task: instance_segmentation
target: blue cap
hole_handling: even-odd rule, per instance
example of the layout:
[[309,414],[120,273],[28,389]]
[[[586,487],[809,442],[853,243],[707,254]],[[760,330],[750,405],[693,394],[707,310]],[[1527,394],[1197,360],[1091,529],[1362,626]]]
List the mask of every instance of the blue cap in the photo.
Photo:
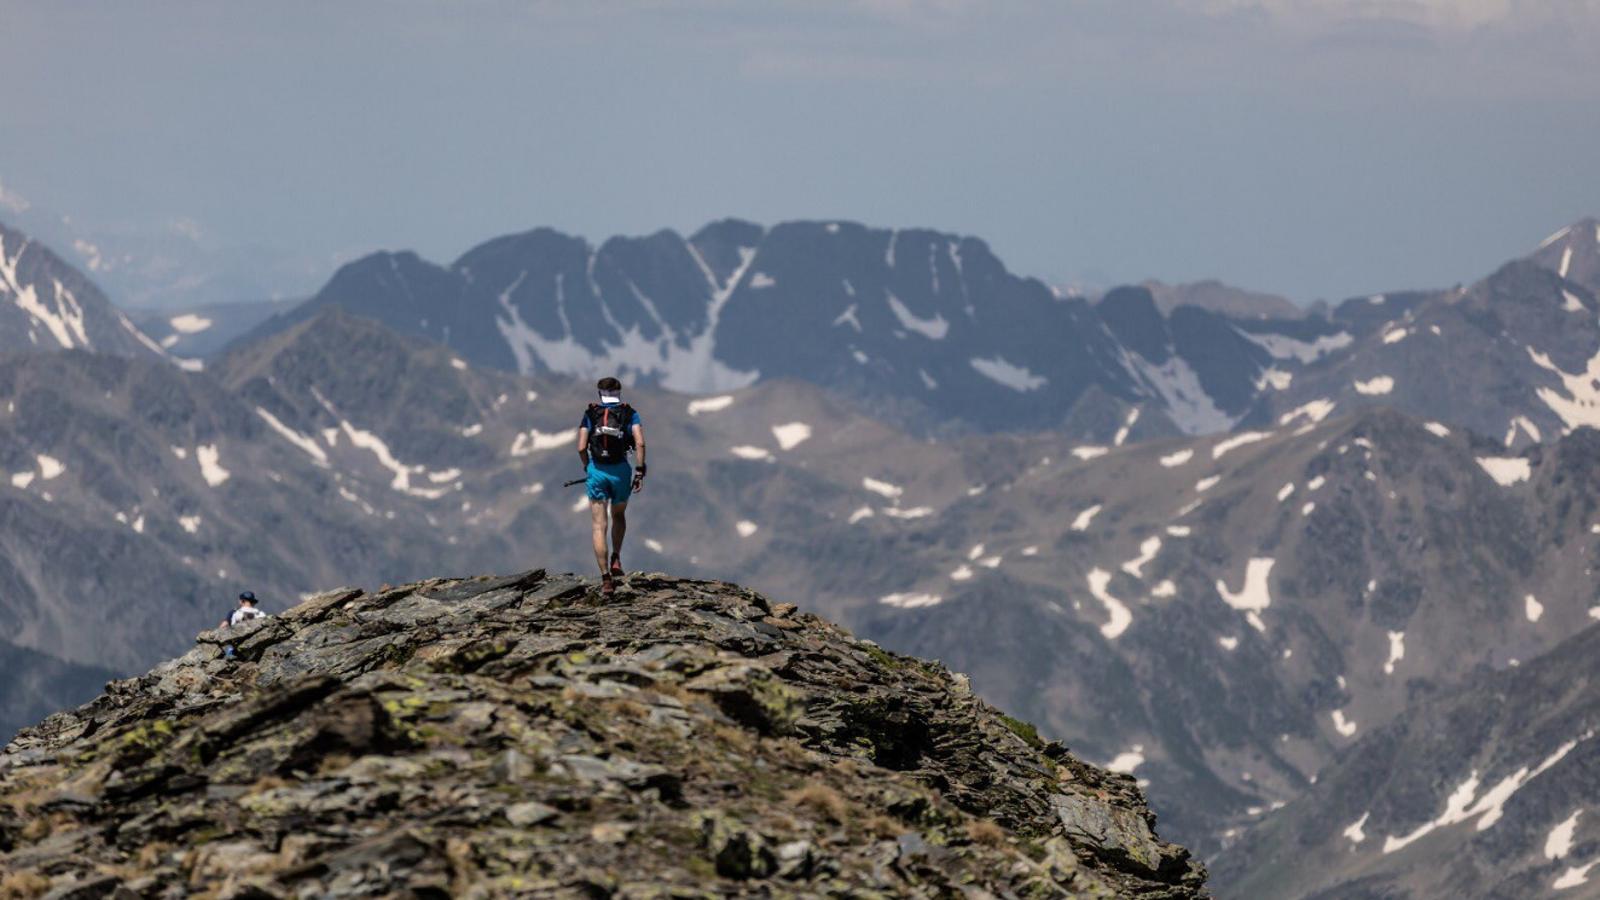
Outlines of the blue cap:
[[239,599],[243,601],[247,601],[252,603],[256,602],[256,598],[252,591],[244,591],[239,595]]

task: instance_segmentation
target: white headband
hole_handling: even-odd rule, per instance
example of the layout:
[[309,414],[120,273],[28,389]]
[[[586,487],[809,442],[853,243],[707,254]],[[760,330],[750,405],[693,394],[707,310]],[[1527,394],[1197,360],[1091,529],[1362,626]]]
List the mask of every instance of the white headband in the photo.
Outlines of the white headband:
[[621,403],[621,399],[620,394],[612,395],[611,396],[601,391],[600,396],[601,403],[614,404]]

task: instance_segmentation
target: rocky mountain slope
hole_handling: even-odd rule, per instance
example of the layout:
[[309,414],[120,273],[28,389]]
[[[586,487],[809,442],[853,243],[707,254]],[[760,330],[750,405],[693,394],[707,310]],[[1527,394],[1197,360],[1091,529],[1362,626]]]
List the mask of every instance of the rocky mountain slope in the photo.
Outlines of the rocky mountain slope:
[[1204,871],[1182,848],[1161,842],[1133,779],[1097,770],[973,697],[963,678],[933,664],[886,653],[825,622],[731,585],[634,575],[618,599],[601,602],[593,583],[537,572],[509,578],[429,581],[370,593],[350,589],[317,595],[282,615],[232,630],[203,633],[195,650],[21,734],[0,756],[0,869],[11,896],[93,896],[204,891],[240,896],[367,896],[401,890],[442,895],[656,896],[675,891],[777,894],[1202,897]]
[[[1089,757],[1145,779],[1170,828],[1207,854],[1227,845],[1278,804],[1291,802],[1343,748],[1400,713],[1419,691],[1460,679],[1476,665],[1531,659],[1588,619],[1597,450],[1588,430],[1526,455],[1434,422],[1376,410],[1345,418],[1310,408],[1269,429],[1222,437],[1093,445],[1046,433],[926,442],[859,414],[853,406],[803,383],[775,381],[725,395],[691,398],[641,388],[628,394],[645,413],[654,474],[631,514],[628,565],[723,576],[806,599],[807,606],[890,646],[944,659],[973,676],[977,691],[1021,712]],[[589,385],[472,369],[447,349],[413,343],[372,322],[331,313],[227,356],[202,375],[72,353],[15,359],[0,369],[0,402],[16,404],[10,490],[0,487],[22,534],[92,535],[95,539],[17,540],[10,619],[24,646],[70,661],[136,671],[218,618],[246,585],[280,608],[340,571],[391,583],[455,565],[533,558],[587,570],[587,504],[557,485],[576,474],[573,427]],[[129,582],[127,559],[147,575]]]
[[1596,772],[1600,772],[1600,674],[1600,627],[1589,627],[1541,657],[1520,666],[1476,671],[1459,685],[1419,700],[1405,715],[1359,740],[1303,797],[1268,818],[1218,860],[1219,893],[1241,897],[1592,897],[1600,893],[1600,825],[1595,820]]
[[[1176,834],[1206,853],[1225,845],[1274,807],[1294,800],[1342,750],[1431,690],[1461,679],[1479,665],[1502,667],[1534,657],[1590,621],[1598,600],[1591,573],[1600,547],[1600,434],[1586,429],[1527,456],[1508,455],[1498,445],[1387,410],[1207,440],[1074,449],[1088,460],[1040,454],[1027,469],[915,520],[862,520],[858,535],[813,547],[812,555],[838,561],[817,574],[819,596],[834,596],[850,583],[878,599],[836,614],[887,646],[941,658],[972,676],[979,690],[1021,712],[1093,759],[1140,775]],[[881,559],[917,560],[917,565],[882,568]],[[874,549],[856,554],[835,547],[849,541]]]
[[145,336],[84,275],[47,248],[17,230],[0,223],[0,351],[39,349],[84,349],[111,354],[140,357],[164,356],[162,349]]

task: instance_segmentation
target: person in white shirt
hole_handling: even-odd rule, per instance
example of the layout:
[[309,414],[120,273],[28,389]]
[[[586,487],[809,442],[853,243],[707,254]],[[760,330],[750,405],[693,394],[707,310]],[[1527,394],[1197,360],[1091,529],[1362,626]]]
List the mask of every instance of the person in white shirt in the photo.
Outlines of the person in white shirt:
[[240,594],[238,600],[238,606],[231,615],[227,624],[232,627],[256,619],[265,617],[268,615],[257,608],[255,595],[248,590]]

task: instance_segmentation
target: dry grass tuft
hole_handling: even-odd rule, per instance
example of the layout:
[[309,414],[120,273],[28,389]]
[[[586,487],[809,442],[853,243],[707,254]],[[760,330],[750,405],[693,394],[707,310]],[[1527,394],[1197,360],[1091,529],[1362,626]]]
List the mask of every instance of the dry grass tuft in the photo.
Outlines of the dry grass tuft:
[[844,823],[848,813],[848,804],[844,797],[831,787],[818,782],[811,782],[802,787],[787,792],[784,797],[789,803],[799,807],[808,808],[827,817],[835,823]]
[[49,879],[32,870],[27,872],[18,872],[0,873],[0,900],[29,900],[43,895],[49,890],[51,883]]
[[969,838],[976,844],[988,847],[1000,847],[1006,845],[1009,840],[1009,834],[1005,829],[991,821],[980,819],[971,819],[966,824],[966,832]]

